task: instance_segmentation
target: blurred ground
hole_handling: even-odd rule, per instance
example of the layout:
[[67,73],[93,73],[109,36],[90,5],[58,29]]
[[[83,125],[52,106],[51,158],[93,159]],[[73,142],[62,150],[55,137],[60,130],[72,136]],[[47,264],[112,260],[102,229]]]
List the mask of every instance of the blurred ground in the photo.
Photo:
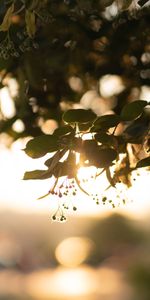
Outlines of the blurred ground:
[[31,300],[48,299],[55,300],[60,299],[95,300],[99,299],[108,300],[135,300],[139,299],[150,300],[150,225],[149,219],[133,220],[118,214],[113,214],[106,217],[97,218],[73,217],[65,223],[53,223],[48,215],[33,215],[13,213],[7,211],[0,214],[0,300]]

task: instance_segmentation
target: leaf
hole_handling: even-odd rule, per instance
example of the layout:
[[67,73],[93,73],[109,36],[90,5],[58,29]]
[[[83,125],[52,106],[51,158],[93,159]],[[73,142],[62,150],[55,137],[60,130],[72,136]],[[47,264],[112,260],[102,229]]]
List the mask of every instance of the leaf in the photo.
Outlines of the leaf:
[[88,131],[92,126],[93,123],[91,122],[87,122],[89,123],[79,123],[78,128],[79,126],[79,131],[84,132]]
[[25,172],[23,179],[24,180],[36,180],[47,179],[51,177],[51,175],[46,171],[48,170],[32,170],[34,171],[29,171]]
[[45,163],[44,163],[49,169],[49,171],[52,171],[58,163],[60,159],[64,156],[67,150],[68,149],[64,149],[60,151],[59,149],[54,155],[54,156],[45,161]]
[[98,133],[94,136],[96,141],[106,145],[114,145],[114,136],[112,135],[110,135],[104,132],[99,132],[101,133]]
[[6,12],[6,13],[4,17],[1,25],[0,26],[0,31],[8,31],[11,24],[11,20],[14,9],[14,3],[12,3],[12,4],[8,9]]
[[25,19],[27,32],[30,38],[32,38],[35,34],[36,30],[35,15],[33,11],[26,10],[25,15]]
[[73,178],[74,176],[75,171],[76,173],[76,169],[69,166],[68,162],[66,161],[62,162],[59,162],[55,168],[53,170],[53,175],[57,178],[61,177],[66,176],[70,178]]
[[63,120],[67,123],[87,123],[95,120],[96,118],[96,117],[95,113],[90,110],[78,109],[71,109],[64,113],[63,118]]
[[98,146],[96,141],[94,140],[84,140],[83,145],[83,150],[88,158],[91,154],[93,156],[94,154],[97,150]]
[[145,158],[141,160],[137,163],[136,168],[149,167],[150,167],[150,157],[146,157],[148,158]]
[[76,154],[74,152],[70,151],[68,156],[66,160],[63,162],[59,162],[55,169],[54,170],[54,176],[56,177],[67,176],[69,178],[74,178],[75,175],[77,170],[76,159]]
[[149,0],[139,0],[138,3],[138,5],[142,6],[141,7],[145,5]]
[[145,106],[148,105],[148,102],[143,100],[137,100],[135,101],[125,105],[122,110],[120,115],[122,120],[125,121],[130,121],[134,120],[139,117],[142,113]]
[[27,155],[33,158],[39,158],[43,156],[49,152],[53,152],[58,150],[59,148],[58,142],[56,137],[55,137],[51,135],[43,135],[36,137],[31,140],[27,143],[26,147],[24,150]]
[[117,126],[121,121],[120,116],[113,114],[109,114],[111,115],[105,115],[97,118],[95,122],[94,121],[94,126],[100,129],[107,129]]
[[83,146],[84,140],[83,142],[82,138],[80,138],[74,137],[71,142],[70,147],[70,149],[75,151],[76,152],[81,153],[83,150]]
[[103,7],[107,7],[111,5],[115,0],[101,0],[100,3]]
[[127,10],[131,4],[132,2],[132,0],[119,0],[119,8],[122,10]]
[[105,168],[111,165],[112,165],[112,161],[116,159],[117,157],[117,153],[114,149],[110,148],[107,148],[103,149],[99,147],[98,147],[95,152],[91,153],[86,153],[88,159],[90,164],[96,166],[98,168]]
[[23,0],[21,1],[26,3],[25,4],[26,9],[31,10],[29,11],[33,11],[33,10],[39,13],[41,13],[41,12],[44,7],[47,13],[47,9],[46,5],[48,1],[49,0],[41,0],[43,1],[39,0]]
[[87,162],[85,161],[90,160],[92,159],[93,161],[93,157],[96,155],[94,154],[98,152],[97,151],[99,148],[97,142],[94,140],[86,140],[82,141],[82,147],[80,153],[81,153],[80,160],[83,162]]
[[67,125],[65,126],[59,127],[56,129],[55,130],[53,134],[54,135],[58,136],[59,137],[66,135],[70,133],[74,132],[74,130],[71,126]]
[[143,123],[135,124],[134,123],[132,124],[126,128],[122,135],[125,141],[125,142],[135,144],[140,144],[142,143],[144,138],[148,131],[148,127]]

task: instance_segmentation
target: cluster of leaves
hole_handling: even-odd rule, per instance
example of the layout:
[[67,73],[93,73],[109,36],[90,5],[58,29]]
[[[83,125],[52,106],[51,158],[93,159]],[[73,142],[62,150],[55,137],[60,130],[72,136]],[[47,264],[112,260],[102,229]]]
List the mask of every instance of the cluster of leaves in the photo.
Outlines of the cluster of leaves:
[[[38,0],[18,0],[20,1],[13,0],[7,1],[3,0],[1,4],[2,8],[2,21],[0,27],[0,32],[5,33],[5,37],[0,46],[0,57],[7,59],[12,56],[13,57],[18,57],[22,52],[30,50],[35,47],[35,48],[39,45],[34,39],[36,36],[37,31],[39,31],[41,27],[46,24],[50,24],[55,21],[55,18],[57,18],[56,6],[52,1],[46,0],[42,1]],[[128,10],[130,6],[133,2],[133,0],[121,0],[118,2],[117,0],[97,1],[80,1],[64,1],[59,1],[57,9],[61,12],[62,15],[67,14],[71,18],[75,19],[90,13],[96,11],[96,15],[99,10],[102,13],[106,8],[114,3],[118,6],[118,11],[123,11]],[[20,45],[15,47],[14,41],[10,39],[10,31],[12,23],[17,23],[21,24],[21,32],[18,33],[21,38]],[[139,6],[144,6],[147,2],[147,0],[138,1]],[[93,15],[94,19],[90,21],[92,22],[99,19],[99,16]],[[19,19],[15,19],[15,16],[19,16]],[[99,28],[96,29],[99,30]]]
[[[42,133],[39,120],[56,119],[60,126],[62,112],[59,105],[62,99],[66,102],[78,102],[83,94],[92,87],[96,88],[99,79],[107,74],[115,74],[120,76],[125,86],[124,92],[117,95],[117,104],[115,108],[115,113],[120,113],[123,106],[131,97],[132,92],[132,88],[137,88],[140,92],[141,86],[149,84],[149,58],[148,54],[149,44],[149,8],[145,6],[134,15],[129,13],[127,9],[130,5],[132,1],[115,1],[109,0],[105,1],[85,0],[79,1],[75,0],[71,1],[53,1],[49,0],[45,1],[33,0],[28,1],[22,0],[1,0],[0,21],[0,71],[3,79],[8,74],[16,78],[19,85],[19,93],[14,102],[16,110],[15,116],[9,119],[2,117],[0,121],[0,133],[5,132],[11,136],[13,140],[29,135],[36,136]],[[83,87],[82,92],[74,91],[69,84],[69,77],[76,76],[81,80]],[[105,14],[106,10],[114,3],[119,3],[119,7],[118,14],[109,18]],[[19,133],[14,130],[13,125],[18,118],[24,123],[24,131]],[[36,113],[30,101],[33,97],[35,99]],[[28,94],[25,93],[25,82],[29,82]],[[47,85],[46,89],[44,89],[43,79],[46,79]],[[141,61],[142,55],[146,55],[146,61]],[[146,1],[139,1],[139,4],[144,5]],[[1,80],[2,87],[5,81]],[[136,100],[133,96],[132,100]]]
[[[91,110],[77,109],[76,110],[72,109],[64,113],[63,120],[67,125],[60,127],[54,131],[53,135],[42,135],[34,138],[29,141],[24,150],[26,154],[33,158],[39,158],[49,153],[54,153],[54,155],[45,161],[46,170],[37,170],[26,172],[24,175],[24,180],[37,179],[47,179],[53,176],[57,179],[53,187],[48,194],[54,193],[57,184],[60,177],[65,177],[77,184],[80,189],[87,194],[89,194],[81,186],[77,177],[77,170],[82,166],[87,167],[94,166],[101,171],[97,172],[97,176],[104,171],[111,186],[115,187],[117,182],[129,183],[122,178],[128,178],[130,173],[137,168],[146,167],[150,166],[150,157],[147,157],[137,162],[137,165],[133,168],[130,167],[129,155],[127,149],[127,143],[138,143],[145,140],[145,137],[148,137],[149,127],[149,119],[140,133],[139,132],[139,127],[144,126],[141,123],[141,119],[145,115],[144,108],[150,104],[146,101],[138,100],[124,106],[120,115],[113,114],[97,117]],[[112,177],[110,167],[119,161],[119,154],[124,153],[126,154],[124,162],[117,167]],[[121,123],[128,123],[128,127],[124,130],[122,135],[115,135],[116,128]],[[80,160],[77,163],[76,154],[77,152],[80,156]],[[91,138],[85,138],[87,133],[91,133]],[[135,135],[135,131],[137,131],[137,136]]]
[[[31,50],[38,47],[38,43],[34,39],[36,31],[39,26],[37,18],[43,21],[41,22],[45,24],[52,22],[52,18],[51,14],[47,11],[46,6],[47,1],[41,1],[37,0],[29,1],[17,1],[13,0],[11,1],[3,1],[2,5],[5,13],[4,13],[1,25],[0,26],[0,32],[4,32],[3,33],[4,38],[0,44],[0,58],[7,59],[11,57],[19,57],[23,52]],[[21,28],[16,34],[16,38],[18,39],[18,43],[15,45],[13,36],[11,38],[11,27],[14,27],[13,23],[17,23]],[[18,15],[19,19],[16,18]]]

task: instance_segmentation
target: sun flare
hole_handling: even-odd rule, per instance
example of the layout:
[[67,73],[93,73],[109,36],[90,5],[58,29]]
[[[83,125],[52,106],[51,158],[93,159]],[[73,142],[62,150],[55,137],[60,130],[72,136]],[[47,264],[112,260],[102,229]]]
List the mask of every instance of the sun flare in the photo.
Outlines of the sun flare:
[[[2,184],[0,192],[0,206],[2,210],[7,209],[24,212],[33,213],[31,212],[42,213],[49,213],[54,216],[56,212],[61,215],[65,204],[65,214],[70,215],[82,215],[99,216],[99,214],[112,212],[112,207],[114,203],[117,211],[130,214],[137,216],[150,212],[149,196],[147,192],[149,185],[149,172],[144,168],[137,172],[134,172],[132,180],[133,184],[129,189],[123,184],[119,184],[116,189],[111,187],[104,192],[109,184],[104,173],[103,173],[95,179],[95,174],[101,171],[94,167],[83,167],[79,168],[77,176],[80,184],[80,189],[77,184],[72,188],[69,189],[69,193],[63,197],[60,198],[56,195],[50,195],[38,202],[35,200],[53,185],[54,181],[50,179],[43,181],[22,181],[23,174],[26,168],[32,169],[39,164],[39,168],[43,162],[43,158],[35,161],[30,158],[21,150],[24,145],[22,141],[18,141],[12,145],[11,150],[1,149],[1,153],[0,162],[2,171],[0,177]],[[82,191],[81,188],[90,194],[90,197]],[[9,181],[9,188],[6,188]],[[71,195],[74,191],[75,195]],[[107,197],[107,201],[105,201],[105,197]],[[63,190],[65,193],[65,186]],[[126,200],[126,205],[124,201],[124,200]]]

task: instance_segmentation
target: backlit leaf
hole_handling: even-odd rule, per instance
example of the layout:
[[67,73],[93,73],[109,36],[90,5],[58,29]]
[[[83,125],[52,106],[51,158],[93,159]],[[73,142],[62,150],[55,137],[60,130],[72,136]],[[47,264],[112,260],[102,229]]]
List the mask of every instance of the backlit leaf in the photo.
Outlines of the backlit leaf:
[[35,16],[34,12],[27,10],[26,9],[25,15],[25,19],[27,32],[30,38],[31,36],[31,38],[35,35],[36,29]]
[[1,25],[0,26],[0,31],[7,31],[9,28],[11,24],[11,20],[14,9],[14,2],[8,9],[4,17]]
[[23,179],[24,180],[37,180],[46,179],[52,176],[46,171],[48,170],[32,170],[34,171],[29,171],[25,172]]
[[64,113],[63,118],[63,120],[67,123],[87,123],[95,120],[96,118],[95,112],[94,114],[91,110],[77,109],[71,109]]
[[94,136],[97,142],[107,145],[111,145],[114,144],[114,136],[112,135],[108,135],[108,134],[104,132],[101,132],[99,133]]
[[75,130],[70,126],[66,125],[66,126],[59,127],[56,129],[55,130],[53,134],[54,135],[55,135],[59,137],[66,135],[73,132]]
[[89,159],[89,163],[99,168],[105,168],[111,165],[113,160],[115,160],[117,157],[117,153],[114,149],[110,148],[107,148],[103,149],[99,147],[98,147],[95,152],[94,151],[92,156],[91,153],[87,153],[87,158]]
[[89,123],[82,123],[84,124],[80,123],[79,122],[78,128],[79,126],[79,131],[84,132],[88,131],[92,126],[93,123],[91,122],[87,122]]
[[100,129],[107,129],[117,126],[121,121],[120,116],[113,114],[109,114],[111,115],[105,115],[97,118],[95,122],[94,121],[94,126]]
[[100,3],[103,7],[107,7],[111,5],[115,0],[101,0]]
[[94,140],[85,140],[83,143],[83,150],[86,155],[86,156],[91,157],[89,156],[94,156],[96,151],[97,151],[98,145],[96,141]]
[[67,150],[68,149],[64,149],[60,151],[59,149],[54,155],[54,156],[45,161],[45,165],[50,169],[52,170],[57,164],[62,157],[63,157]]
[[83,143],[84,143],[82,139],[80,138],[74,137],[72,140],[71,144],[70,145],[70,149],[80,153],[83,151]]
[[138,5],[142,6],[141,7],[145,5],[149,0],[139,0],[138,3]]
[[131,4],[133,0],[119,0],[119,9],[123,10],[127,10]]
[[150,157],[146,157],[148,158],[145,158],[141,160],[137,163],[136,168],[149,167],[150,167]]
[[24,150],[27,155],[33,158],[39,158],[50,152],[53,152],[58,150],[59,149],[59,145],[58,144],[57,138],[51,135],[42,135],[37,137],[36,137],[31,140],[27,143],[26,147]]
[[142,113],[144,108],[148,103],[147,101],[141,100],[137,100],[135,101],[125,105],[122,110],[121,113],[121,117],[123,121],[131,121],[139,117]]

